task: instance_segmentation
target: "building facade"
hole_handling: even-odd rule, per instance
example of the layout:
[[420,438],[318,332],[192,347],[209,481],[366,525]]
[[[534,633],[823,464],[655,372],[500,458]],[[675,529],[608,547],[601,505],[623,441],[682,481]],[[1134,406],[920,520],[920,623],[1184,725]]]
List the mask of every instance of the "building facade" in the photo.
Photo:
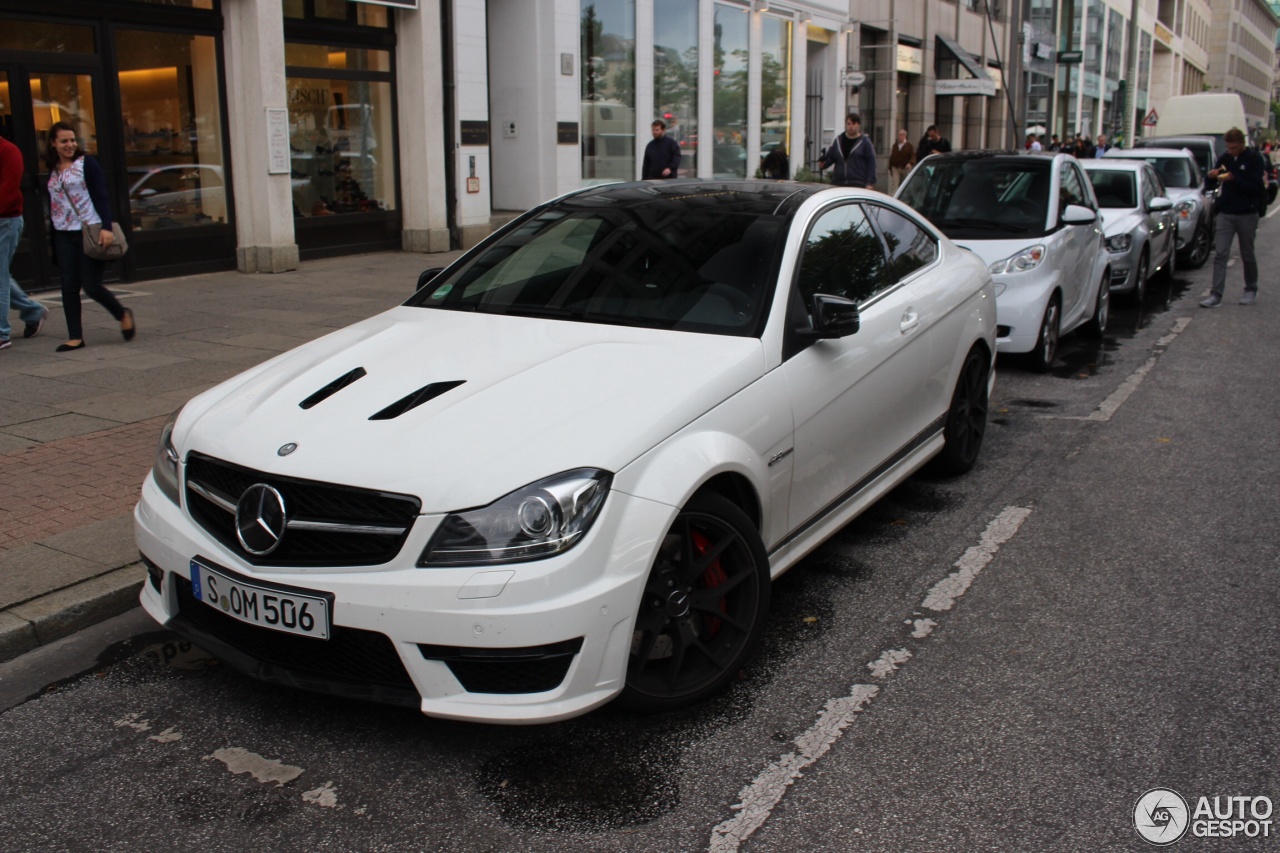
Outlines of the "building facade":
[[1209,42],[1210,66],[1206,81],[1211,91],[1234,92],[1241,96],[1250,132],[1270,126],[1274,52],[1280,19],[1265,0],[1212,0],[1212,22]]

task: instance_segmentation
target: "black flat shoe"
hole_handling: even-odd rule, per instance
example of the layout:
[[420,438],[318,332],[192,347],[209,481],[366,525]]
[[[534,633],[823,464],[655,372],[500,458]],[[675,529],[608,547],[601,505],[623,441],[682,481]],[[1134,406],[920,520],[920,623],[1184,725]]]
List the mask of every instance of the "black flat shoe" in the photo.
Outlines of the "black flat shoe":
[[58,346],[55,351],[58,352],[67,352],[82,349],[86,346],[86,342],[82,340],[79,344],[73,344],[65,343]]
[[136,322],[134,315],[131,309],[125,307],[124,311],[130,322],[130,328],[126,329],[122,328],[121,331],[122,337],[126,342],[131,341],[135,337],[137,329]]

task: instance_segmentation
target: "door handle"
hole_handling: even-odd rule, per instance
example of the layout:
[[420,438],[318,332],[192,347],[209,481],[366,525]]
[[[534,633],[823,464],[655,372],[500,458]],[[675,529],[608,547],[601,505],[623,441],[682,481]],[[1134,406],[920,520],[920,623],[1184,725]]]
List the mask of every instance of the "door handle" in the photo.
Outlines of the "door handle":
[[902,334],[907,334],[916,328],[919,324],[919,316],[917,312],[910,310],[903,314],[900,323],[900,330]]

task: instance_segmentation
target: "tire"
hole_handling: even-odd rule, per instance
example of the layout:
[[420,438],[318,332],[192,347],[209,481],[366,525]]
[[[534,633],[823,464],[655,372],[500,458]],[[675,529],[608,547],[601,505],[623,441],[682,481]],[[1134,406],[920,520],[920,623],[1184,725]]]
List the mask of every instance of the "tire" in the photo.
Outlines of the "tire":
[[1036,372],[1048,372],[1056,356],[1056,352],[1060,335],[1060,306],[1056,293],[1050,300],[1046,308],[1035,347],[1028,356],[1029,363],[1032,370]]
[[[1110,295],[1110,268],[1104,270],[1102,279],[1100,283],[1094,311],[1090,319],[1081,328],[1081,334],[1085,337],[1092,339],[1098,339],[1102,337],[1106,329],[1109,319]],[[1145,254],[1139,271],[1145,273]]]
[[1201,223],[1195,231],[1183,262],[1187,269],[1199,269],[1207,262],[1212,248],[1212,236],[1206,226]]
[[618,700],[622,705],[643,712],[661,712],[696,704],[720,691],[734,678],[761,638],[769,604],[771,585],[768,557],[754,524],[736,505],[718,494],[708,493],[696,495],[680,513],[664,538],[646,584],[637,614],[625,686]]
[[989,362],[987,354],[976,345],[966,357],[956,384],[943,431],[945,443],[943,449],[930,463],[931,470],[937,474],[952,476],[968,473],[976,462],[985,432],[988,410],[988,392]]
[[1134,287],[1129,291],[1128,298],[1129,302],[1139,306],[1143,303],[1146,295],[1147,279],[1149,275],[1149,260],[1145,249],[1139,261],[1139,265],[1136,271],[1136,277]]

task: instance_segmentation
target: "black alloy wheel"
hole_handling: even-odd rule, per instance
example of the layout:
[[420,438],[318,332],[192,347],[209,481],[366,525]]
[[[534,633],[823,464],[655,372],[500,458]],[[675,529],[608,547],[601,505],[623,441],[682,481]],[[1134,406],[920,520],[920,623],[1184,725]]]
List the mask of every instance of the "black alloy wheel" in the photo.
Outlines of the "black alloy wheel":
[[1055,358],[1060,332],[1060,320],[1058,296],[1054,294],[1046,307],[1038,337],[1034,348],[1029,355],[1031,369],[1036,372],[1047,372],[1051,367]]
[[932,469],[939,474],[956,475],[968,472],[977,460],[987,425],[989,364],[987,354],[976,345],[967,355],[956,384],[944,428],[944,447],[931,463]]
[[1201,224],[1195,231],[1189,246],[1185,260],[1185,266],[1189,269],[1199,269],[1207,262],[1212,248],[1212,236],[1208,228]]
[[1146,285],[1149,274],[1149,263],[1148,256],[1145,250],[1144,250],[1135,273],[1136,276],[1134,285],[1129,294],[1129,301],[1139,306],[1143,303],[1146,293]]
[[618,700],[626,706],[646,713],[671,710],[700,702],[723,689],[743,665],[761,636],[770,599],[771,583],[767,553],[752,522],[735,504],[717,494],[706,493],[695,496],[676,518],[660,546],[658,556],[647,581],[638,610],[624,690]]

